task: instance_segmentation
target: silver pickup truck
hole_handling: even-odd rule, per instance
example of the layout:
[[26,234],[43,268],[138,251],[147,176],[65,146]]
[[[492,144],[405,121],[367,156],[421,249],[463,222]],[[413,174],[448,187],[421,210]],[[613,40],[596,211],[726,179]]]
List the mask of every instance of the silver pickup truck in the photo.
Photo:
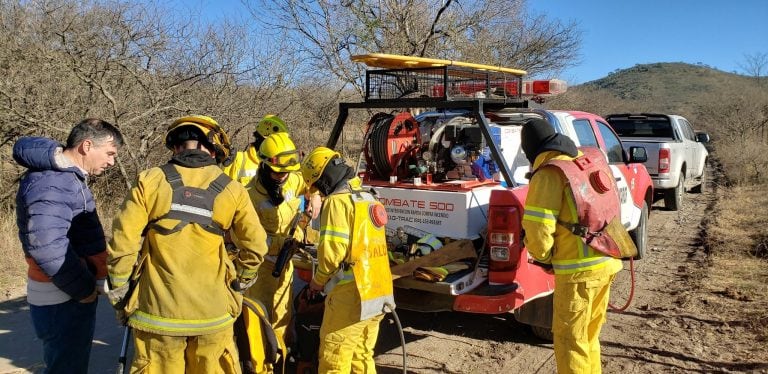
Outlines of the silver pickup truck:
[[654,114],[645,113],[637,114],[609,114],[606,119],[621,139],[626,150],[633,146],[646,148],[647,156],[646,167],[653,181],[655,191],[663,195],[665,208],[675,211],[681,209],[684,193],[688,187],[693,192],[701,192],[704,187],[704,177],[706,161],[709,153],[703,144],[709,142],[709,137],[707,133],[694,131],[689,121],[678,115]]

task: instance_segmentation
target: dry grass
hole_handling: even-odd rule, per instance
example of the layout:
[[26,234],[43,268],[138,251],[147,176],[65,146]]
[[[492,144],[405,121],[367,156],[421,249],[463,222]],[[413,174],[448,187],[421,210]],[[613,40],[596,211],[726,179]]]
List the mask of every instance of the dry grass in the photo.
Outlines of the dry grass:
[[1,290],[0,298],[5,298],[17,295],[25,284],[26,280],[26,272],[27,266],[25,262],[22,248],[18,236],[18,232],[15,220],[15,213],[12,211],[6,211],[0,218],[0,241],[5,244],[0,246],[0,292]]
[[768,258],[755,255],[756,249],[765,243],[765,235],[768,224],[768,209],[763,208],[768,205],[768,187],[763,186],[733,187],[725,191],[726,196],[721,196],[715,210],[717,215],[707,229],[711,263],[708,273],[708,280],[702,283],[711,288],[712,292],[737,301],[732,316],[749,322],[759,341],[768,341],[768,279]]

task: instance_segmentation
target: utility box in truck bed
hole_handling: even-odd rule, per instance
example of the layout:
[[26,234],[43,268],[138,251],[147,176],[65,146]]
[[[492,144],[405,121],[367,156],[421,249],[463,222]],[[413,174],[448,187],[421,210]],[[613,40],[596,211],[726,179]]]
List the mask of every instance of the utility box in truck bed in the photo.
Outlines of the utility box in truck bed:
[[504,188],[495,183],[490,185],[482,185],[469,189],[450,191],[415,189],[410,188],[373,186],[379,199],[385,206],[389,219],[387,227],[393,229],[406,225],[413,227],[438,237],[448,237],[456,239],[477,239],[487,225],[488,203],[492,190]]

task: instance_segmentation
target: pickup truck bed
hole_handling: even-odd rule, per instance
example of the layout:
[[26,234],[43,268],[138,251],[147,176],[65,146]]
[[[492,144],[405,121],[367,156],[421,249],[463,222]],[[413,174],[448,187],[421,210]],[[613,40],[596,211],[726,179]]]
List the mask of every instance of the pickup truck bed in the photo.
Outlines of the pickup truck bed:
[[708,152],[703,143],[709,142],[709,136],[705,133],[696,133],[688,120],[681,116],[675,115],[641,113],[642,114],[610,114],[606,119],[619,136],[625,149],[632,147],[642,147],[646,149],[647,159],[645,166],[653,181],[654,188],[664,199],[666,208],[670,210],[679,210],[682,205],[684,194],[687,188],[696,191],[702,191],[705,167]]

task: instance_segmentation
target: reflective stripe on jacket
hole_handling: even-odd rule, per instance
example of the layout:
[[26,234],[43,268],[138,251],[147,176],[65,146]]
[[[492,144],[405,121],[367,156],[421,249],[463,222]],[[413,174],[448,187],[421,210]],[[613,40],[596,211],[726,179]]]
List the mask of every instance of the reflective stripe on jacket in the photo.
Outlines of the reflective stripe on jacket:
[[539,167],[551,159],[572,160],[573,158],[555,151],[542,152],[537,158],[532,168],[535,172],[530,182],[522,224],[525,231],[525,245],[529,253],[538,261],[552,264],[555,275],[564,275],[575,281],[593,277],[599,277],[618,272],[622,267],[621,261],[604,255],[585,244],[581,238],[556,222],[577,223],[578,218],[572,193],[565,177],[555,168],[547,168],[539,169]]
[[[130,278],[140,253],[142,258],[136,271],[140,274],[135,290],[130,296],[125,309],[129,317],[129,325],[137,329],[164,335],[189,336],[213,333],[229,326],[240,312],[242,296],[230,288],[232,281],[253,279],[267,249],[265,244],[266,236],[244,187],[237,183],[229,183],[213,202],[213,221],[226,230],[230,229],[238,236],[241,250],[233,262],[229,259],[221,236],[208,231],[196,224],[185,225],[180,231],[164,235],[153,229],[147,230],[142,245],[142,235],[148,223],[166,215],[171,207],[172,190],[160,168],[153,168],[141,173],[115,218],[113,225],[113,237],[108,246],[110,281],[115,288],[123,284]],[[176,167],[185,186],[205,188],[222,173],[216,165],[196,168]],[[165,218],[154,223],[168,229],[175,227],[179,220]]]
[[[318,247],[318,266],[313,280],[320,285],[326,285],[329,281],[336,282],[336,287],[355,282],[360,302],[360,319],[364,320],[381,313],[381,306],[385,301],[395,305],[392,296],[392,283],[387,254],[384,227],[376,228],[371,222],[368,207],[375,201],[369,193],[361,191],[361,180],[357,177],[348,180],[348,189],[326,196],[320,218],[321,226]],[[353,194],[363,198],[352,198]]]
[[[354,216],[354,206],[349,196],[349,191],[345,190],[341,193],[335,193],[328,196],[324,199],[320,217],[320,235],[318,243],[318,263],[314,277],[315,282],[321,285],[325,285],[331,277],[344,270],[339,267],[347,260]],[[347,183],[355,183],[360,184],[359,178],[354,178]]]
[[[269,237],[268,254],[272,256],[277,256],[281,248],[290,229],[290,225],[298,209],[302,202],[301,198],[308,190],[307,186],[299,172],[291,172],[282,186],[282,194],[284,201],[279,206],[275,206],[271,201],[269,196],[266,190],[260,182],[258,178],[254,179],[249,186],[248,193],[251,200],[259,216],[260,221]],[[297,227],[294,237],[298,240],[303,240],[303,233],[300,227]]]
[[258,150],[250,143],[246,149],[246,150],[237,152],[231,164],[223,168],[224,173],[234,180],[245,186],[256,176],[260,160],[258,157]]
[[393,292],[392,277],[389,265],[388,251],[384,226],[375,226],[371,214],[373,205],[381,205],[370,192],[352,191],[351,196],[355,206],[355,218],[351,246],[350,262],[356,285],[361,302],[360,320],[365,320],[384,313],[384,304],[389,304],[391,308],[395,306]]

